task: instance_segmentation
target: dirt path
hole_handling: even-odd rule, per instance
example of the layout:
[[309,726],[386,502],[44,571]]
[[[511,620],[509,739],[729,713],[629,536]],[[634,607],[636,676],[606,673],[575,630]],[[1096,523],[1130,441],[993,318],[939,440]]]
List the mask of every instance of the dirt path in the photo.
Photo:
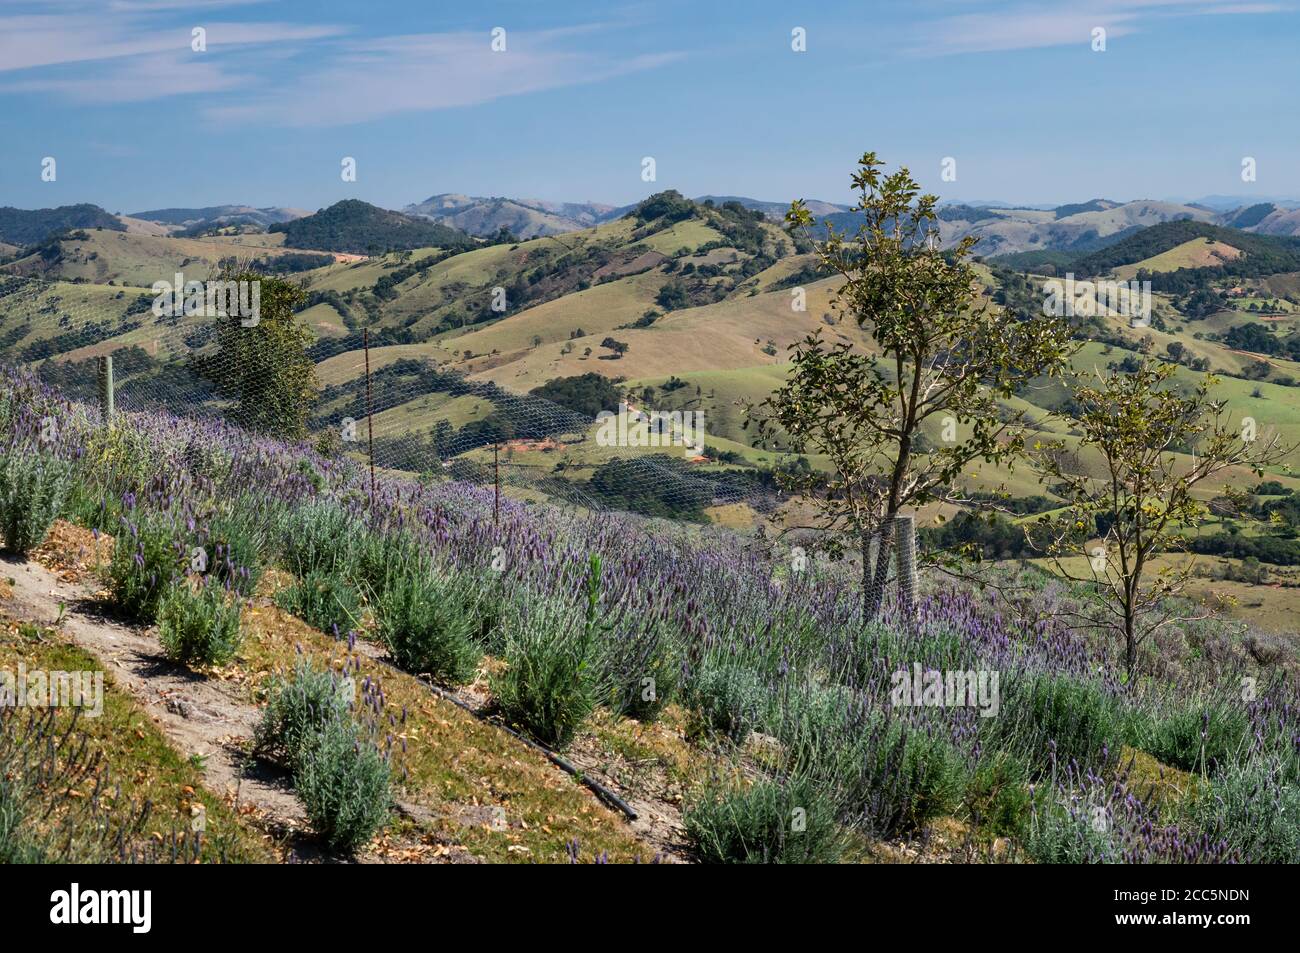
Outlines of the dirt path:
[[39,563],[0,557],[4,572],[14,581],[13,594],[6,607],[12,615],[42,625],[55,625],[64,606],[59,630],[72,642],[98,656],[119,687],[130,693],[183,755],[202,757],[205,781],[210,790],[256,812],[260,822],[293,842],[308,823],[284,773],[254,760],[250,765],[242,750],[259,720],[259,709],[241,697],[237,686],[201,677],[166,659],[152,635],[103,615],[92,591],[82,583],[62,580]]
[[[259,707],[249,702],[238,684],[207,678],[167,659],[152,633],[107,616],[90,587],[78,581],[63,579],[41,564],[0,555],[0,573],[13,581],[11,598],[4,600],[4,607],[13,617],[44,626],[55,626],[71,642],[97,656],[120,690],[130,693],[182,756],[201,758],[205,787],[232,803],[233,808],[281,841],[288,861],[318,861],[331,859],[316,846],[306,814],[294,793],[287,772],[246,755],[261,713]],[[397,812],[418,823],[432,820],[429,810],[399,801],[394,806]],[[452,862],[475,862],[475,857],[455,849],[439,859]],[[356,857],[362,862],[384,862],[385,856],[365,850]]]

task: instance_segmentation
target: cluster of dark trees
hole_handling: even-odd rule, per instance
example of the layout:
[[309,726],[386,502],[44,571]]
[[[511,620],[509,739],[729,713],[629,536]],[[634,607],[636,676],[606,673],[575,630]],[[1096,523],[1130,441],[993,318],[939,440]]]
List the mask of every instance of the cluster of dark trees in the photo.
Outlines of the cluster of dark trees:
[[1291,360],[1300,360],[1300,333],[1294,333],[1284,336],[1280,336],[1270,331],[1266,325],[1258,322],[1249,322],[1232,327],[1224,334],[1223,343],[1231,348],[1269,355],[1281,355]]
[[417,275],[424,277],[433,266],[453,255],[454,251],[445,251],[432,255],[428,255],[414,262],[410,262],[384,274],[375,283],[372,289],[374,295],[381,300],[392,300],[398,296],[397,287],[408,279]]
[[602,411],[615,411],[622,399],[622,394],[618,387],[602,375],[593,372],[581,375],[554,379],[530,391],[530,395],[552,402],[580,414],[593,418]]
[[90,228],[124,231],[125,227],[117,218],[96,205],[84,203],[53,208],[29,210],[0,206],[0,241],[20,246],[29,246],[50,240],[56,241],[72,230]]
[[242,261],[236,256],[229,256],[220,260],[218,266],[220,271],[251,270],[260,274],[277,275],[297,273],[319,268],[333,263],[333,256],[309,252],[290,252],[278,255],[266,255],[247,261]]
[[704,511],[714,500],[715,491],[712,483],[697,476],[682,459],[667,455],[612,460],[598,467],[584,486],[587,493],[605,505],[646,515],[701,523],[708,521]]
[[142,322],[125,320],[116,323],[107,320],[99,322],[89,322],[77,329],[68,331],[32,342],[24,347],[20,354],[20,361],[25,362],[37,361],[88,345],[98,343],[111,337],[127,333],[142,326]]
[[926,548],[951,551],[970,546],[984,559],[991,560],[1022,558],[1027,559],[1042,555],[1029,544],[1023,528],[1010,522],[1007,518],[996,513],[985,515],[973,512],[962,512],[939,527],[923,527],[918,530],[919,542]]
[[[541,439],[559,434],[585,430],[589,424],[589,417],[544,398],[511,394],[493,383],[469,380],[459,373],[439,369],[431,363],[409,359],[401,359],[375,371],[371,376],[370,413],[377,414],[427,394],[445,394],[451,397],[472,396],[495,408],[485,418],[470,422],[450,433],[436,428],[426,437],[415,435],[394,438],[384,443],[402,444],[406,456],[427,461],[432,456],[444,459],[495,443],[512,439]],[[330,385],[322,390],[321,404],[330,404],[346,398],[329,412],[317,415],[313,422],[313,429],[336,429],[347,416],[357,421],[365,418],[368,407],[364,377],[339,385]]]
[[696,204],[683,196],[676,190],[667,190],[649,197],[637,205],[629,214],[642,224],[653,222],[666,225],[692,217],[696,212]]
[[1300,540],[1281,538],[1274,536],[1246,536],[1228,533],[1217,533],[1212,535],[1193,537],[1188,540],[1188,547],[1193,553],[1240,558],[1254,558],[1261,562],[1287,566],[1300,565]]

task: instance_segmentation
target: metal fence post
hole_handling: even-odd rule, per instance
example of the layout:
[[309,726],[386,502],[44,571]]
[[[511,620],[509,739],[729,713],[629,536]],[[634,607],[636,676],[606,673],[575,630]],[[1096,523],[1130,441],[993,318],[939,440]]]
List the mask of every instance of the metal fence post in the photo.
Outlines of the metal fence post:
[[113,359],[111,355],[104,355],[99,358],[98,377],[98,383],[100,403],[105,423],[111,422],[115,412],[114,395]]

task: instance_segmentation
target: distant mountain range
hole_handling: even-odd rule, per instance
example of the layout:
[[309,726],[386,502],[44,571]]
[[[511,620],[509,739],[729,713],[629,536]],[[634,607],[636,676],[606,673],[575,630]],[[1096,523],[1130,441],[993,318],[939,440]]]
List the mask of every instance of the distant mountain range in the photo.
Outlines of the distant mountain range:
[[1197,205],[1213,209],[1217,211],[1227,211],[1265,202],[1286,209],[1300,208],[1300,200],[1293,197],[1227,195],[1213,194],[1187,201],[1172,198],[1167,201],[1183,204]]
[[[473,238],[496,237],[505,232],[522,239],[573,232],[620,218],[633,207],[589,202],[556,202],[532,199],[440,193],[396,211],[349,199],[314,213],[295,208],[228,205],[155,209],[118,217],[90,204],[35,210],[0,208],[0,245],[28,247],[68,229],[96,227],[161,235],[194,236],[229,226],[286,233],[286,247],[364,254],[415,247],[460,245]],[[1272,236],[1300,236],[1300,203],[1284,199],[1225,205],[1230,196],[1208,196],[1191,203],[1144,200],[1122,202],[1100,198],[1048,208],[963,202],[939,206],[940,234],[946,245],[972,234],[979,239],[975,252],[983,257],[1057,251],[1080,253],[1101,249],[1141,229],[1164,222],[1188,220]],[[828,226],[852,232],[861,219],[845,205],[810,199],[806,203],[823,233]],[[720,207],[731,202],[762,213],[768,220],[780,224],[790,203],[730,195],[701,195],[695,201]]]
[[258,208],[242,205],[221,205],[197,208],[167,208],[133,213],[128,217],[191,230],[196,226],[213,227],[229,225],[252,225],[264,228],[305,216],[311,213],[300,209],[277,207]]
[[422,202],[406,206],[402,211],[407,215],[427,219],[473,235],[486,236],[497,234],[502,228],[521,238],[531,238],[588,228],[624,214],[628,209],[597,203],[560,203],[529,199],[514,199],[499,197],[476,197],[453,193],[433,195]]

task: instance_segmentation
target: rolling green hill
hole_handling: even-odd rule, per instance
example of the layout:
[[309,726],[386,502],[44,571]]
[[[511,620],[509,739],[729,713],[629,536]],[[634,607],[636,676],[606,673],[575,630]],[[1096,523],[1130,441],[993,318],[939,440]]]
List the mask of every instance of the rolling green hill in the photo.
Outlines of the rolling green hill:
[[313,214],[287,222],[272,224],[267,231],[284,234],[287,247],[359,254],[375,254],[435,246],[462,249],[471,246],[471,239],[464,233],[446,226],[383,209],[358,200],[344,200]]
[[9,207],[0,207],[0,242],[21,246],[33,245],[43,241],[51,236],[70,229],[103,228],[122,231],[126,227],[115,217],[98,206],[90,204],[79,204],[46,209],[26,210]]
[[219,271],[223,261],[232,260],[246,264],[256,262],[261,270],[272,273],[284,270],[276,264],[318,265],[330,259],[320,255],[310,256],[298,250],[270,245],[246,245],[212,239],[191,239],[106,229],[76,230],[51,239],[28,253],[4,266],[4,271],[54,280],[149,288],[157,280],[173,281],[177,271],[185,274],[187,279],[205,280]]

